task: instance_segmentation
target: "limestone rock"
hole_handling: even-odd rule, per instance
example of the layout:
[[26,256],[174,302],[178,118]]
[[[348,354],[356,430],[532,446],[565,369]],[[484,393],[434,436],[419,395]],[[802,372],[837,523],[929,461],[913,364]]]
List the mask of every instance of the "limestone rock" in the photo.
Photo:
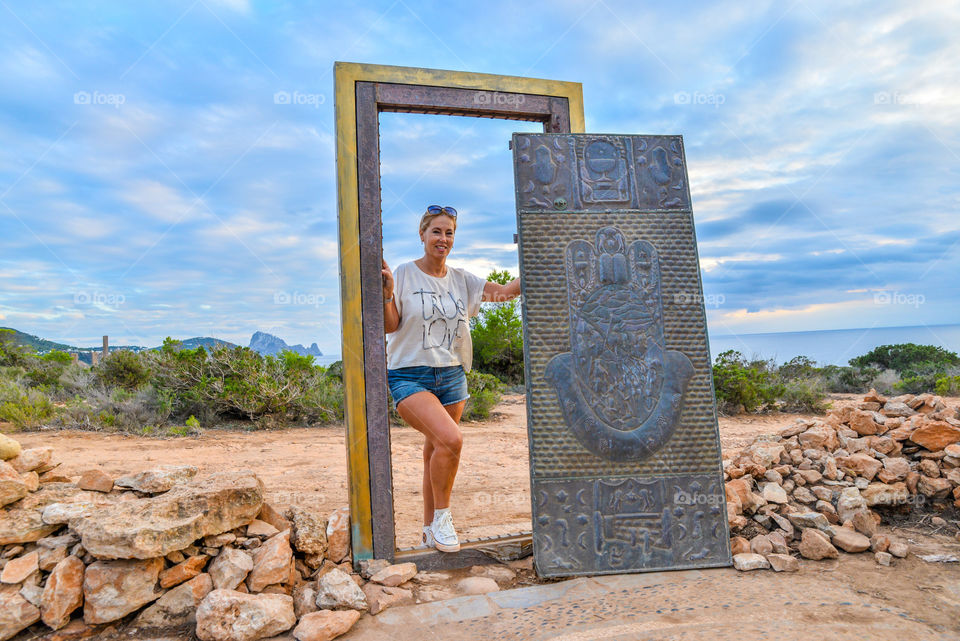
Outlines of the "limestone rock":
[[274,526],[279,531],[283,531],[291,528],[291,523],[277,512],[272,506],[265,502],[262,507],[260,512],[257,517],[259,519]]
[[868,480],[872,480],[882,467],[882,463],[874,457],[862,452],[858,452],[849,456],[837,458],[837,462],[841,469],[854,476],[860,476]]
[[155,558],[147,560],[96,561],[87,567],[83,582],[84,604],[84,621],[88,624],[106,623],[120,618],[157,599],[161,594],[156,588],[159,574],[163,567],[163,558]]
[[254,564],[250,554],[235,548],[224,548],[211,564],[208,570],[211,576],[215,589],[234,590],[242,583],[253,568]]
[[750,542],[745,538],[741,536],[736,536],[731,539],[731,554],[735,555],[737,554],[749,552],[751,551]]
[[920,494],[929,498],[944,498],[948,496],[952,489],[952,484],[948,479],[942,478],[932,478],[921,474],[918,484],[917,489]]
[[390,566],[391,562],[385,559],[372,559],[368,560],[361,560],[359,564],[360,568],[360,574],[363,578],[368,580],[375,574],[381,570]]
[[813,560],[819,560],[827,558],[837,558],[839,553],[824,533],[816,529],[808,528],[803,531],[799,548],[800,554],[805,558]]
[[347,608],[364,611],[369,607],[363,592],[350,575],[339,569],[333,569],[325,574],[318,580],[316,602],[317,606],[322,609],[343,609]]
[[0,589],[0,639],[6,640],[11,638],[24,629],[40,620],[40,610],[24,598],[19,591],[19,586],[13,585],[2,585]]
[[744,553],[733,556],[733,563],[736,570],[743,571],[747,571],[759,569],[766,569],[770,567],[770,564],[765,557],[760,554],[752,553]]
[[955,427],[944,421],[928,421],[912,433],[908,439],[914,443],[931,451],[938,451],[943,449],[947,446],[954,443],[960,442],[960,428]]
[[206,564],[209,557],[205,555],[196,555],[161,572],[159,578],[160,588],[169,588],[178,585],[199,575]]
[[34,492],[38,490],[40,483],[39,476],[36,471],[30,471],[21,474],[21,479],[26,486],[29,492]]
[[16,457],[21,453],[22,449],[20,443],[14,439],[4,434],[0,434],[0,461],[5,461]]
[[391,587],[397,586],[413,578],[417,573],[417,569],[414,563],[409,562],[391,565],[379,571],[369,578],[372,582]]
[[757,464],[765,468],[769,468],[778,463],[785,452],[783,445],[778,443],[762,441],[756,441],[743,450],[741,455],[749,458]]
[[39,552],[35,550],[29,553],[13,559],[7,562],[0,574],[0,583],[11,584],[18,584],[23,582],[32,574],[39,571]]
[[380,585],[373,583],[367,583],[362,589],[369,607],[370,614],[375,615],[387,608],[405,601],[412,602],[412,591],[408,589],[397,587],[391,587]]
[[293,562],[293,553],[289,544],[290,530],[286,530],[275,535],[254,551],[253,556],[253,567],[246,580],[247,588],[253,593],[259,592],[269,585],[287,582],[290,574],[290,567]]
[[832,532],[832,528],[824,515],[818,512],[795,512],[786,515],[788,520],[794,527],[801,528],[812,528],[821,530],[827,532]]
[[122,502],[100,509],[94,515],[85,515],[70,522],[71,527],[80,535],[85,549],[98,558],[109,559],[137,558],[142,559],[158,557],[186,547],[194,541],[205,536],[224,532],[249,522],[262,506],[263,486],[259,479],[250,471],[216,473],[204,480],[178,486],[159,496]]
[[775,483],[771,482],[764,486],[762,494],[763,498],[769,503],[784,504],[788,502],[788,498],[787,494],[781,486]]
[[842,527],[837,529],[836,533],[832,538],[833,545],[849,553],[860,553],[870,548],[870,541],[867,537],[852,529]]
[[293,594],[295,614],[298,620],[305,615],[318,610],[316,603],[316,593],[317,595],[316,585],[312,583],[302,583],[294,588]]
[[65,626],[69,622],[71,613],[83,605],[83,588],[85,569],[83,562],[77,556],[68,556],[55,566],[47,580],[42,593],[40,610],[43,622],[53,630],[57,630]]
[[499,591],[499,587],[493,579],[486,577],[473,576],[464,578],[457,582],[457,588],[460,593],[466,595],[476,595]]
[[878,474],[879,480],[885,483],[891,483],[898,481],[904,480],[910,471],[910,467],[909,463],[905,458],[899,457],[889,457],[881,461],[884,469]]
[[101,470],[97,469],[93,469],[83,473],[76,484],[82,489],[107,493],[113,490],[114,483],[113,479],[107,474]]
[[875,559],[878,564],[882,566],[890,566],[892,561],[892,555],[886,552],[875,552]]
[[869,512],[865,511],[861,511],[854,514],[851,520],[854,527],[860,533],[869,538],[877,534],[877,522]]
[[889,546],[887,551],[893,556],[899,558],[905,558],[908,553],[908,545],[902,541],[896,540],[898,541],[892,541]]
[[145,628],[167,628],[196,623],[196,611],[203,598],[213,590],[213,584],[209,574],[203,573],[198,575],[163,594],[156,602],[144,610],[135,620],[134,625]]
[[19,473],[10,465],[4,461],[0,461],[0,507],[16,502],[28,494],[29,491],[27,485]]
[[750,540],[750,552],[754,554],[764,556],[773,553],[773,544],[766,535],[759,535]]
[[872,413],[868,411],[858,410],[854,410],[850,415],[848,425],[861,436],[875,435],[878,430],[878,426],[873,417]]
[[328,519],[326,530],[327,548],[327,558],[336,563],[342,561],[348,554],[350,547],[350,519],[348,507],[342,507],[334,511]]
[[254,536],[268,538],[278,533],[278,529],[266,522],[256,519],[255,519],[249,523],[246,530],[246,534],[249,538]]
[[871,507],[878,505],[893,505],[907,502],[910,498],[910,493],[906,485],[902,482],[898,482],[892,484],[876,483],[872,483],[860,493],[867,505]]
[[277,635],[288,630],[296,624],[292,597],[286,595],[268,594],[252,595],[230,590],[215,589],[206,595],[196,611],[196,635],[202,641],[253,641]]
[[837,435],[834,429],[824,423],[818,423],[797,436],[798,441],[803,448],[820,449],[825,449],[828,451],[834,451],[838,445]]
[[768,554],[766,558],[773,570],[777,572],[794,572],[798,571],[800,567],[799,560],[788,554],[773,553],[775,554]]
[[838,499],[837,506],[837,514],[841,522],[845,522],[853,517],[855,513],[867,510],[867,502],[862,496],[856,487],[847,487],[842,490]]
[[293,635],[297,641],[329,641],[349,631],[355,623],[360,619],[361,613],[355,610],[338,611],[322,610],[305,615],[294,630]]
[[885,403],[881,411],[884,416],[893,417],[907,417],[917,413],[904,402],[890,400]]
[[51,483],[43,485],[37,492],[30,493],[19,501],[0,509],[0,545],[29,542],[35,541],[48,535],[59,529],[60,524],[46,524],[42,518],[43,511],[51,504],[62,503],[93,505],[96,500],[102,502],[107,500],[105,495],[81,490],[71,483]]
[[326,522],[317,515],[310,511],[300,507],[291,507],[285,514],[286,518],[292,523],[291,545],[298,551],[306,555],[324,555],[327,551]]
[[9,462],[16,471],[21,473],[39,469],[49,465],[52,459],[53,449],[52,447],[47,446],[22,450],[18,456],[9,460]]
[[143,471],[139,473],[119,478],[114,481],[115,486],[132,489],[142,493],[156,494],[166,492],[177,485],[189,482],[198,473],[198,467],[186,465],[181,466],[171,465],[165,465],[154,469]]
[[56,565],[67,557],[68,549],[65,544],[60,546],[51,548],[43,547],[38,547],[39,557],[39,569],[45,571],[51,571]]

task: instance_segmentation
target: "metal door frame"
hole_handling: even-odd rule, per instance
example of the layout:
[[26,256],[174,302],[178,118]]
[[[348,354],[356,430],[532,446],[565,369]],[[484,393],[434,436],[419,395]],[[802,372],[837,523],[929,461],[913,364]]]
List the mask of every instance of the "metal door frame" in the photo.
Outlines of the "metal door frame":
[[416,562],[421,569],[468,566],[489,558],[484,551],[496,553],[497,546],[530,545],[529,532],[464,542],[460,554],[446,554],[422,548],[396,550],[387,393],[381,274],[382,245],[379,156],[379,113],[384,111],[467,116],[543,122],[545,133],[576,133],[585,131],[581,83],[430,69],[335,62],[334,73],[342,347],[352,558],[355,565],[361,560],[375,558]]

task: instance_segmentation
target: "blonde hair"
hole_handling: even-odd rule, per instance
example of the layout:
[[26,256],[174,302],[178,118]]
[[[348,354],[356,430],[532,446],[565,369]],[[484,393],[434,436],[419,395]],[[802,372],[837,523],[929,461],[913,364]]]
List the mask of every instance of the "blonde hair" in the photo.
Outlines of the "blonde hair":
[[453,228],[456,232],[457,225],[457,221],[456,217],[452,217],[442,211],[434,214],[428,212],[424,213],[420,220],[419,229],[419,233],[421,234],[425,232],[429,226],[430,222],[435,218],[439,216],[446,216],[453,221]]

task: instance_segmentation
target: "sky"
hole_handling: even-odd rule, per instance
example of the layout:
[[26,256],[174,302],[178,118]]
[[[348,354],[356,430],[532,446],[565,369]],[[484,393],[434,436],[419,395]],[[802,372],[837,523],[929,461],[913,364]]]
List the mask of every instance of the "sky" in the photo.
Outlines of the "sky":
[[[218,0],[120,3],[0,1],[0,325],[75,345],[96,345],[105,333],[116,344],[158,345],[164,337],[213,336],[246,345],[257,329],[334,354],[340,352],[340,325],[332,70],[336,60],[567,80],[583,83],[587,132],[679,134],[684,137],[710,333],[723,334],[960,323],[960,39],[960,6],[955,2],[823,2],[811,0],[657,3],[605,0],[533,2],[269,2]],[[381,162],[385,257],[391,265],[419,256],[416,223],[426,204],[455,205],[461,216],[450,263],[484,275],[496,267],[517,274],[514,197],[509,137],[513,131],[537,131],[531,123],[408,114],[381,114]]]

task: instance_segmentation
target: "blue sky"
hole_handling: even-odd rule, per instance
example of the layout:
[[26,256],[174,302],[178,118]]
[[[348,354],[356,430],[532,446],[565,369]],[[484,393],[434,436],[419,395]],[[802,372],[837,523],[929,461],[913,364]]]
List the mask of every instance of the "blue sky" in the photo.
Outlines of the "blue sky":
[[[687,2],[422,3],[404,0],[375,3],[298,3],[210,0],[154,3],[0,2],[0,324],[72,344],[93,345],[106,333],[114,344],[158,344],[164,336],[211,335],[246,344],[254,330],[270,331],[291,343],[318,343],[327,354],[340,352],[332,77],[334,60],[424,67],[581,81],[588,131],[684,135],[710,328],[715,334],[954,323],[960,318],[960,64],[960,7],[954,2]],[[451,262],[482,274],[492,268],[517,269],[509,133],[536,130],[528,123],[404,114],[381,115],[385,255],[392,265],[419,255],[415,224],[426,203],[453,204],[463,213]],[[277,91],[297,92],[299,104],[276,104]]]

